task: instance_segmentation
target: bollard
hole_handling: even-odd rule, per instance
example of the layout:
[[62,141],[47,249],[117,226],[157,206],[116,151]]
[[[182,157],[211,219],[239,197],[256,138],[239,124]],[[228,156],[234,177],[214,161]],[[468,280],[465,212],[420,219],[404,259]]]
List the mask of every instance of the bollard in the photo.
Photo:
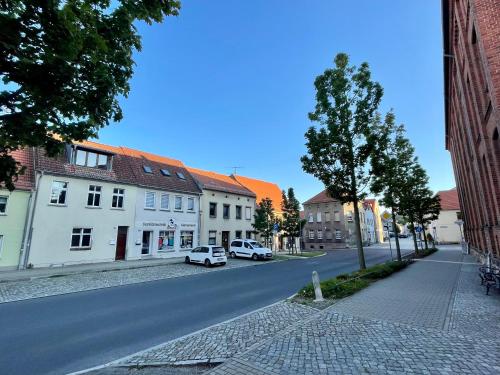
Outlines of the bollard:
[[314,302],[320,302],[324,300],[322,294],[318,272],[314,271],[312,273],[312,280],[314,288],[315,294],[315,298]]

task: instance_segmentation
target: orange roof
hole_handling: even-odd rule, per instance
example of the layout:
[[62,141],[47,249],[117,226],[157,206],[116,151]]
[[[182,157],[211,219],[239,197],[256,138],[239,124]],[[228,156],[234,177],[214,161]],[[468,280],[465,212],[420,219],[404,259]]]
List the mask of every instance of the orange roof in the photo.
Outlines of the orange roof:
[[204,188],[232,193],[240,194],[248,196],[255,197],[254,193],[246,188],[235,180],[229,176],[209,171],[206,171],[199,169],[187,167],[187,169]]
[[436,195],[440,196],[441,209],[444,210],[460,210],[460,207],[458,197],[457,189],[455,188],[445,191],[439,191]]
[[337,200],[329,196],[326,189],[309,199],[305,202],[302,204],[313,204],[322,203],[333,202]]
[[231,175],[232,178],[248,189],[256,194],[257,204],[259,204],[263,198],[270,198],[273,203],[273,207],[276,212],[282,212],[281,206],[282,200],[282,192],[278,185],[276,184],[264,181],[238,175]]

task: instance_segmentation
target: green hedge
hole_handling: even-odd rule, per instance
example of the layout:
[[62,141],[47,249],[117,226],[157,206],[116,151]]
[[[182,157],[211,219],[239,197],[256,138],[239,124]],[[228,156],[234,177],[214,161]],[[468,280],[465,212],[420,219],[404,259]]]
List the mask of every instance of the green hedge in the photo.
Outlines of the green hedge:
[[[320,283],[322,292],[324,298],[342,298],[351,295],[367,286],[373,281],[384,278],[406,267],[410,263],[407,261],[398,262],[396,261],[392,261],[386,263],[373,266],[361,271],[357,271],[350,274],[341,274],[334,278],[323,281]],[[315,299],[314,289],[312,283],[309,283],[298,292],[298,296],[310,299]]]

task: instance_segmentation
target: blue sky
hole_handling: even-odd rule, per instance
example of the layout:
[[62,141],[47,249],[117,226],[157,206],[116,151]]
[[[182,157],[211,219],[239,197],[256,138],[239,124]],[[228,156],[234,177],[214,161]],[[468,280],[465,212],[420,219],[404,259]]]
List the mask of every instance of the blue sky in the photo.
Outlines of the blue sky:
[[394,109],[398,122],[404,123],[421,162],[430,175],[430,183],[433,190],[449,189],[455,185],[449,154],[444,148],[443,92],[440,1],[364,0],[351,1],[317,0],[307,2],[294,0],[216,1],[184,0],[179,18],[166,18],[163,24],[152,25],[138,24],[143,43],[143,51],[135,54],[136,67],[129,97],[120,101],[125,119],[100,131],[100,142],[128,146],[179,159],[189,166],[230,174],[233,166],[243,167],[237,173],[274,182],[283,188],[294,187],[300,200],[304,201],[323,189],[323,185],[302,171],[299,157],[305,153],[304,133],[311,124],[306,114],[314,108],[314,78],[332,65],[337,52],[347,52],[356,65],[366,60],[370,65],[374,79],[381,83],[385,91],[381,110]]

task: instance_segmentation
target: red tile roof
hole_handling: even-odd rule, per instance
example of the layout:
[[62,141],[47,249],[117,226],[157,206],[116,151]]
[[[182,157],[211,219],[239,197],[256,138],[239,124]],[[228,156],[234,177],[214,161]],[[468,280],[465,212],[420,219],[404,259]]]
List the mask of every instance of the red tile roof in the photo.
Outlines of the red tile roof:
[[[195,180],[180,161],[128,148],[106,145],[93,142],[75,142],[76,146],[98,151],[113,153],[112,170],[106,170],[75,165],[69,162],[67,151],[56,157],[48,157],[43,149],[36,149],[36,169],[66,176],[118,182],[153,188],[198,194],[201,192]],[[144,173],[143,166],[150,166],[153,173]],[[170,172],[170,176],[161,175],[160,169],[166,169]],[[185,179],[178,178],[177,172],[182,173]]]
[[313,204],[322,203],[333,202],[337,201],[337,200],[329,196],[326,190],[326,189],[311,198],[303,203],[304,204]]
[[[26,167],[24,173],[18,177],[18,179],[14,183],[15,188],[19,190],[30,190],[34,189],[35,181],[34,182],[33,159],[33,153],[32,148],[25,148],[23,149],[17,150],[10,153],[10,154],[16,161],[21,163],[22,166]],[[0,184],[0,189],[2,186]]]
[[257,204],[259,204],[263,198],[270,198],[273,203],[273,207],[276,212],[281,213],[282,211],[281,207],[282,199],[282,192],[278,185],[273,183],[268,182],[251,178],[238,175],[231,175],[231,177],[246,188],[255,193],[257,200]]
[[234,179],[229,176],[209,171],[206,171],[199,169],[187,167],[188,170],[198,182],[204,189],[219,191],[238,194],[247,196],[252,197],[256,197],[255,193],[254,193],[243,186]]
[[439,191],[436,195],[440,196],[441,204],[441,209],[444,210],[460,210],[460,208],[457,190],[458,189],[454,188],[449,190],[443,191]]

